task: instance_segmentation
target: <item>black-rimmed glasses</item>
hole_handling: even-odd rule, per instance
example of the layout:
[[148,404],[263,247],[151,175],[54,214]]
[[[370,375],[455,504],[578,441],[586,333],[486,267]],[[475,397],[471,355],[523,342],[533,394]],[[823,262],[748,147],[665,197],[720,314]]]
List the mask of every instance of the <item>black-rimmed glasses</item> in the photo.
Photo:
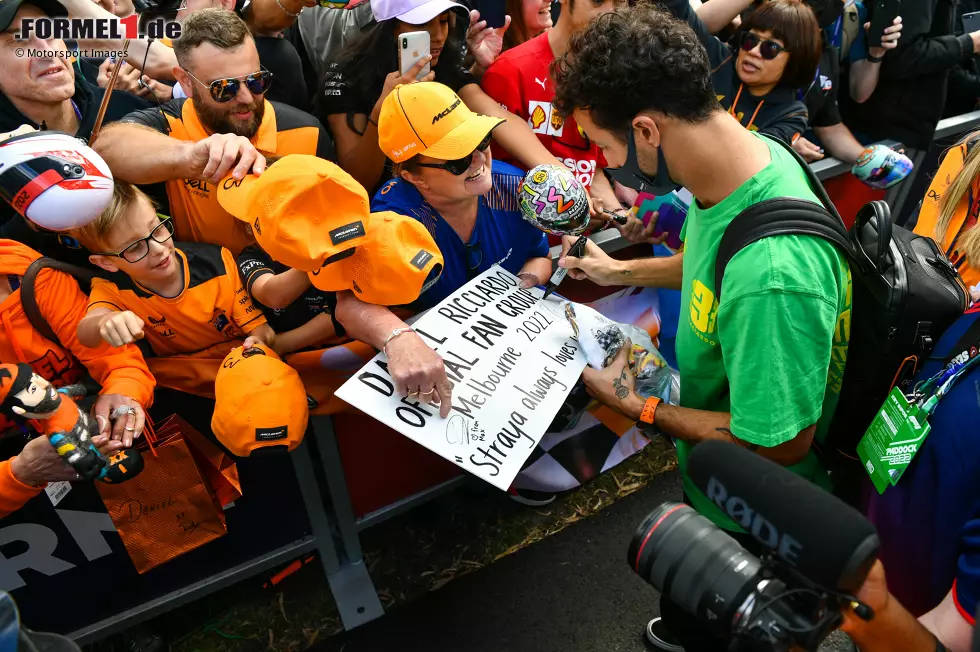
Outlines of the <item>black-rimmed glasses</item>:
[[773,60],[782,52],[786,49],[782,44],[770,39],[764,39],[760,36],[752,32],[741,32],[739,43],[741,49],[747,52],[751,51],[761,44],[760,51],[761,57],[766,60]]
[[103,252],[95,253],[94,255],[119,257],[131,263],[138,262],[147,256],[149,252],[149,247],[148,243],[150,239],[161,244],[165,243],[173,237],[174,228],[170,217],[161,216],[161,223],[153,229],[149,235],[133,242],[119,252],[112,253],[108,252]]

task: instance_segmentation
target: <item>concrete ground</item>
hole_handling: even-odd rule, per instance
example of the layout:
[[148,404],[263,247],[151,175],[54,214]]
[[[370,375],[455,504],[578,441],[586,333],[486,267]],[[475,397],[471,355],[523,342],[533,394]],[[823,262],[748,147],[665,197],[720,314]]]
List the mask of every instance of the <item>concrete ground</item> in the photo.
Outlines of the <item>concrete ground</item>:
[[[379,652],[384,650],[440,652],[645,652],[649,649],[641,637],[643,626],[658,610],[658,593],[630,570],[626,562],[626,549],[637,525],[659,503],[680,498],[680,478],[676,471],[660,476],[647,487],[559,533],[500,560],[401,607],[377,621],[314,646],[318,652]],[[854,648],[846,638],[838,634],[821,646],[821,652],[851,652]]]

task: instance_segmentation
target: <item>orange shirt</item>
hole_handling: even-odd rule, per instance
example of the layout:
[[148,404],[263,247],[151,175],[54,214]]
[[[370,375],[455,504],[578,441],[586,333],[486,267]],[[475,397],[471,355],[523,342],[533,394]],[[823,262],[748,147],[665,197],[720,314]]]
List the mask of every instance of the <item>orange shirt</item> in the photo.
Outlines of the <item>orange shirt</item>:
[[[165,182],[171,215],[174,222],[176,239],[185,242],[208,242],[227,248],[236,256],[248,245],[254,242],[249,227],[226,212],[217,201],[214,183],[195,180],[182,179]],[[329,137],[315,117],[289,106],[265,101],[263,118],[258,131],[252,142],[259,151],[273,155],[306,154],[328,158],[331,150]],[[144,125],[183,141],[197,142],[211,135],[202,124],[196,112],[192,98],[173,99],[159,107],[133,112],[121,121]]]
[[[155,382],[139,350],[134,346],[114,348],[105,343],[95,348],[85,348],[77,340],[77,326],[87,312],[88,299],[70,275],[53,269],[42,269],[35,278],[35,295],[39,310],[58,338],[59,342],[51,342],[35,330],[23,309],[19,286],[0,305],[0,361],[29,363],[35,372],[58,387],[77,382],[87,374],[102,385],[102,394],[125,394],[147,408],[151,404]],[[0,239],[0,273],[10,276],[12,287],[20,282],[28,267],[40,254],[26,246],[12,240]],[[8,425],[0,416],[0,431]]]
[[43,487],[32,487],[23,483],[14,476],[11,470],[9,460],[0,462],[0,518],[18,510],[33,497],[42,491]]
[[[980,178],[973,178],[970,189],[960,201],[941,240],[937,242],[959,273],[966,285],[970,287],[980,284],[980,270],[969,266],[964,253],[958,249],[959,240],[969,229],[976,228],[978,212],[980,214]],[[914,232],[936,240],[936,228],[940,213],[940,203],[943,196],[958,174],[962,171],[965,159],[969,151],[978,141],[974,140],[958,144],[947,152],[923,200]]]
[[241,281],[234,258],[230,252],[215,245],[199,243],[180,243],[175,251],[183,272],[183,289],[177,297],[165,298],[141,286],[120,273],[113,280],[97,279],[93,280],[88,309],[103,307],[116,311],[131,311],[143,320],[145,340],[157,357],[196,353],[220,344],[240,339],[267,321],[260,309],[252,303]]

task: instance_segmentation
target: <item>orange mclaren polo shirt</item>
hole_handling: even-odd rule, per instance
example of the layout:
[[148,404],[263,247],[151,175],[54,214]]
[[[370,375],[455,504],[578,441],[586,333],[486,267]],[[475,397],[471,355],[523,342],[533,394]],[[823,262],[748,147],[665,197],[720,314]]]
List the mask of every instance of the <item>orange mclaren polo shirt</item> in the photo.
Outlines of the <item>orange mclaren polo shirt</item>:
[[[233,217],[218,204],[215,184],[197,180],[180,179],[165,182],[170,212],[176,230],[175,240],[183,242],[204,242],[218,245],[227,249],[236,256],[248,245],[254,241],[248,226]],[[330,160],[333,150],[329,136],[317,119],[311,115],[287,105],[266,101],[264,115],[257,134],[251,141],[259,151],[267,155],[309,154]],[[173,99],[159,107],[133,112],[120,121],[144,125],[183,141],[196,142],[212,135],[201,123],[191,98]]]

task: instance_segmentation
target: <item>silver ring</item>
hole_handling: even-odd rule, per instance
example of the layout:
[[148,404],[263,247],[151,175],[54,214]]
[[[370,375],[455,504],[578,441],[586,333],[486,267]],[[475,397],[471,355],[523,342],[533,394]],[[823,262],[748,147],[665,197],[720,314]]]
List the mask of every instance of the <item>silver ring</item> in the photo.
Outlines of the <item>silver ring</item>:
[[114,409],[111,415],[111,419],[117,419],[123,416],[131,414],[136,414],[136,409],[131,406],[125,405],[118,407]]

